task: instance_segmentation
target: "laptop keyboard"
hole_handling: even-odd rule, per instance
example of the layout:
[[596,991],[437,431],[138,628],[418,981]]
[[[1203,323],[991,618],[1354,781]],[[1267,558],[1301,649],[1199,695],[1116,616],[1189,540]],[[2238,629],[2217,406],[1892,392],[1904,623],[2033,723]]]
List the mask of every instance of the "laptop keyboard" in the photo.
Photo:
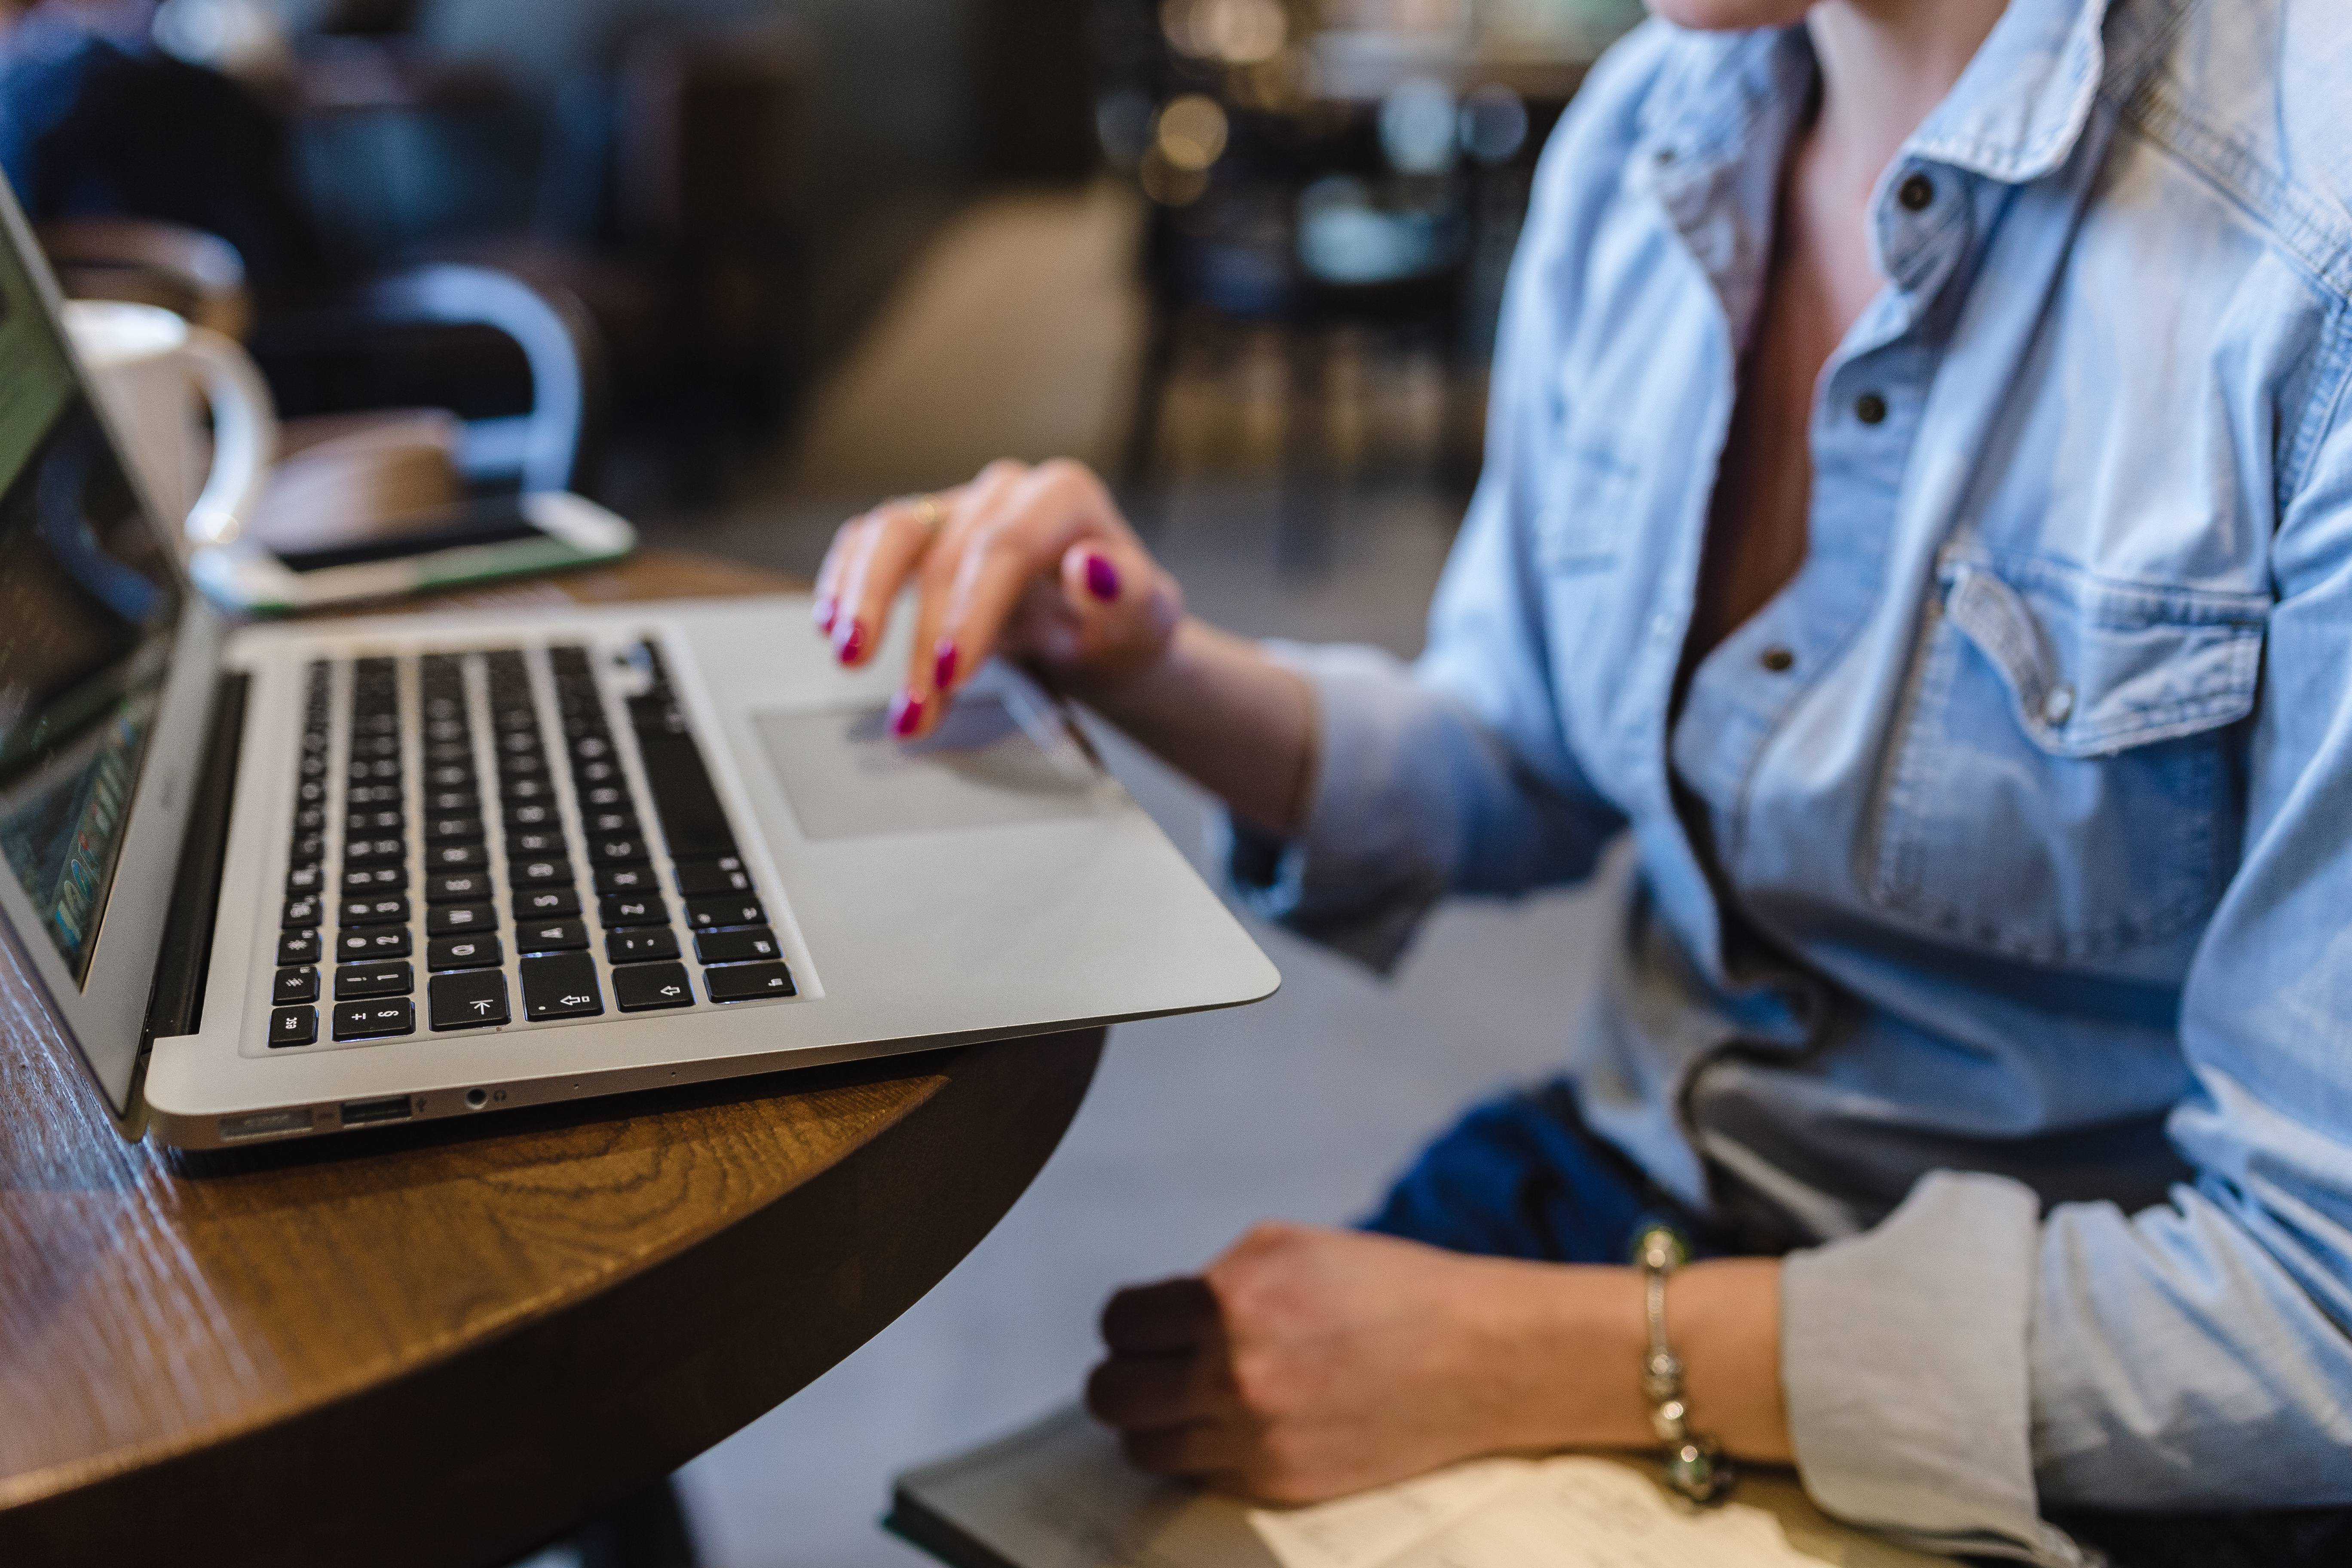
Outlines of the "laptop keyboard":
[[[546,728],[530,653],[512,648],[362,658],[308,668],[297,795],[267,1038],[273,1049],[349,1043],[791,997],[796,991],[761,900],[656,649],[648,642],[630,651],[646,679],[625,705],[625,745],[585,647],[557,645],[542,654],[556,731]],[[339,683],[346,722],[332,722]],[[634,750],[645,798],[626,763]]]

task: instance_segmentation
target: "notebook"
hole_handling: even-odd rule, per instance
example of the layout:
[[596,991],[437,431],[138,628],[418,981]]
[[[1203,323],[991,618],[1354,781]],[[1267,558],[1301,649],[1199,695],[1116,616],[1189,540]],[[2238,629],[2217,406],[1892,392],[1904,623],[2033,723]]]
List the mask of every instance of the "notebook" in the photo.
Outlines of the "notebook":
[[1105,1430],[1071,1407],[995,1441],[899,1476],[884,1527],[954,1568],[1932,1568],[1956,1560],[1916,1552],[1835,1522],[1812,1506],[1790,1471],[1748,1472],[1730,1503],[1697,1512],[1670,1498],[1645,1460],[1586,1455],[1481,1459],[1332,1502],[1289,1510],[1263,1509],[1132,1470]]

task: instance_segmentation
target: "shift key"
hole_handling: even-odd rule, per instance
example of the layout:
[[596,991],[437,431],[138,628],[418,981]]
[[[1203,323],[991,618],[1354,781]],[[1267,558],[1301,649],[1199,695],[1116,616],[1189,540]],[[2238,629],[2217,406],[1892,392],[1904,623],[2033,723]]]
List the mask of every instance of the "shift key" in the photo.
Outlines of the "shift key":
[[430,1026],[436,1031],[490,1026],[507,1024],[510,1018],[505,976],[496,969],[436,974],[428,984]]

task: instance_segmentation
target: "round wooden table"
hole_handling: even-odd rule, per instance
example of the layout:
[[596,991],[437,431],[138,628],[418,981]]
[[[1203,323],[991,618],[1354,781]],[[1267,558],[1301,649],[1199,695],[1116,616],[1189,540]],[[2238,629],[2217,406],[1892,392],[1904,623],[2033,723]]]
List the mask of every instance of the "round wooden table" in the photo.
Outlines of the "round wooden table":
[[[467,1567],[506,1562],[678,1465],[763,1413],[847,1355],[937,1283],[1006,1213],[1056,1145],[1089,1085],[1103,1039],[1093,1030],[291,1146],[190,1157],[119,1134],[10,944],[0,940],[0,1564],[149,1562]],[[776,591],[788,581],[689,557],[649,555],[623,567],[468,595],[466,605]]]

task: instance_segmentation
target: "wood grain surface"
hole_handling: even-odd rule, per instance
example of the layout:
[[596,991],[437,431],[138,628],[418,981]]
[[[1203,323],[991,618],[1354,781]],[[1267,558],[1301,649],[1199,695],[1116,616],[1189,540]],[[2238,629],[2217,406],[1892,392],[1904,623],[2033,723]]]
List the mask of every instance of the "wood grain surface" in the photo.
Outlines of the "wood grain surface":
[[[926,1292],[996,1223],[1050,1154],[1082,1100],[1102,1047],[1098,1030],[323,1141],[195,1156],[124,1140],[111,1122],[12,945],[0,942],[0,1564],[192,1563],[489,1565],[509,1560],[734,1431],[839,1361]],[[593,600],[778,589],[790,583],[688,557],[654,556],[562,581],[567,597]],[[469,606],[546,594],[534,584],[467,595]]]

